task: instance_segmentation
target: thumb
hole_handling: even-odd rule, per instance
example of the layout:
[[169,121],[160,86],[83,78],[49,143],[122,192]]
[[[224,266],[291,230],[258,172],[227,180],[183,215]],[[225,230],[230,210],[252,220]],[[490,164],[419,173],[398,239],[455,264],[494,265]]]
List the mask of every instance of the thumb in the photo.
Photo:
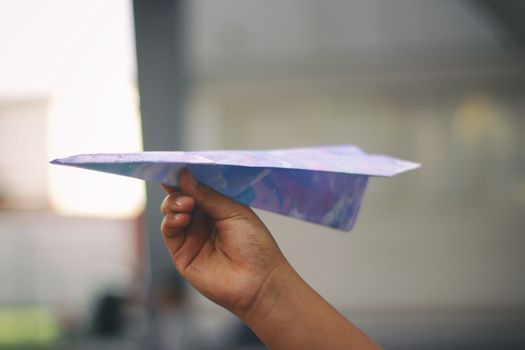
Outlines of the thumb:
[[179,182],[182,192],[194,198],[196,204],[207,214],[214,220],[223,220],[232,218],[247,217],[249,212],[248,208],[243,205],[238,203],[205,185],[199,184],[191,174],[189,170],[185,168],[180,173],[179,178]]

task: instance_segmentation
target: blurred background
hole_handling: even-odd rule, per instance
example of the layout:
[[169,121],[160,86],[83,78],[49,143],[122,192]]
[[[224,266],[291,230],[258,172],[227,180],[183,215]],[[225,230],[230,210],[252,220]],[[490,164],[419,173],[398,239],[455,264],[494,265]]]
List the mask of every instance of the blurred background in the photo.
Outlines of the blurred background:
[[176,275],[159,236],[161,190],[137,180],[48,165],[49,160],[78,153],[224,149],[260,149],[333,144],[355,144],[372,153],[383,153],[423,163],[423,168],[391,179],[371,179],[356,227],[348,234],[259,211],[293,266],[323,297],[387,349],[525,349],[525,3],[521,1],[397,0],[308,1],[304,0],[190,0],[47,0],[0,0],[0,349],[264,349],[237,319],[197,294]]

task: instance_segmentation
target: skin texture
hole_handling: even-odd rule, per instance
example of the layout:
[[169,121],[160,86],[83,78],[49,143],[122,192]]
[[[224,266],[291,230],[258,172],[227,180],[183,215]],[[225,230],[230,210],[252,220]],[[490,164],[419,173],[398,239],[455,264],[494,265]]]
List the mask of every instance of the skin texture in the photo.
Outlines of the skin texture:
[[251,209],[234,201],[203,185],[196,182],[187,170],[182,170],[180,177],[180,190],[163,186],[168,194],[162,203],[161,210],[164,216],[161,226],[161,231],[175,267],[183,277],[207,298],[232,312],[250,326],[263,342],[271,349],[377,349],[380,348],[330,305],[307,284],[288,263],[268,229]]

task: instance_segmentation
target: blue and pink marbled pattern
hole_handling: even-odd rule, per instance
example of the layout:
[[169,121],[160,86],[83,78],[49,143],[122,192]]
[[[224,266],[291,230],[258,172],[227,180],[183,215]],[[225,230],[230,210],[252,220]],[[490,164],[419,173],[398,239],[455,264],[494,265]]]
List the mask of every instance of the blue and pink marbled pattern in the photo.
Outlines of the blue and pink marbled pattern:
[[148,152],[121,154],[101,154],[79,155],[52,161],[52,163],[73,166],[132,177],[173,186],[177,186],[178,173],[184,167],[188,168],[198,181],[205,184],[243,204],[296,218],[347,231],[351,229],[356,219],[369,176],[392,176],[401,172],[417,168],[419,164],[379,155],[368,155],[355,146],[344,145],[338,146],[289,149],[281,150],[255,151],[160,152]]

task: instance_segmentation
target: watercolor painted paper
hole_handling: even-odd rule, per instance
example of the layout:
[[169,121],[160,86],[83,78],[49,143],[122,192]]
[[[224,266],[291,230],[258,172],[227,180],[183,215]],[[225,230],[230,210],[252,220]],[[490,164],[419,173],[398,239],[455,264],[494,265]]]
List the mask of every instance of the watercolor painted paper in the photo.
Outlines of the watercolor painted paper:
[[177,187],[178,173],[183,168],[188,168],[197,180],[245,205],[346,231],[351,229],[356,219],[367,184],[370,176],[389,177],[402,172],[418,168],[419,164],[382,155],[368,155],[355,146],[349,145],[252,151],[238,150],[187,152],[150,152],[107,154],[84,154],[53,160],[53,164],[72,166],[121,175]]

